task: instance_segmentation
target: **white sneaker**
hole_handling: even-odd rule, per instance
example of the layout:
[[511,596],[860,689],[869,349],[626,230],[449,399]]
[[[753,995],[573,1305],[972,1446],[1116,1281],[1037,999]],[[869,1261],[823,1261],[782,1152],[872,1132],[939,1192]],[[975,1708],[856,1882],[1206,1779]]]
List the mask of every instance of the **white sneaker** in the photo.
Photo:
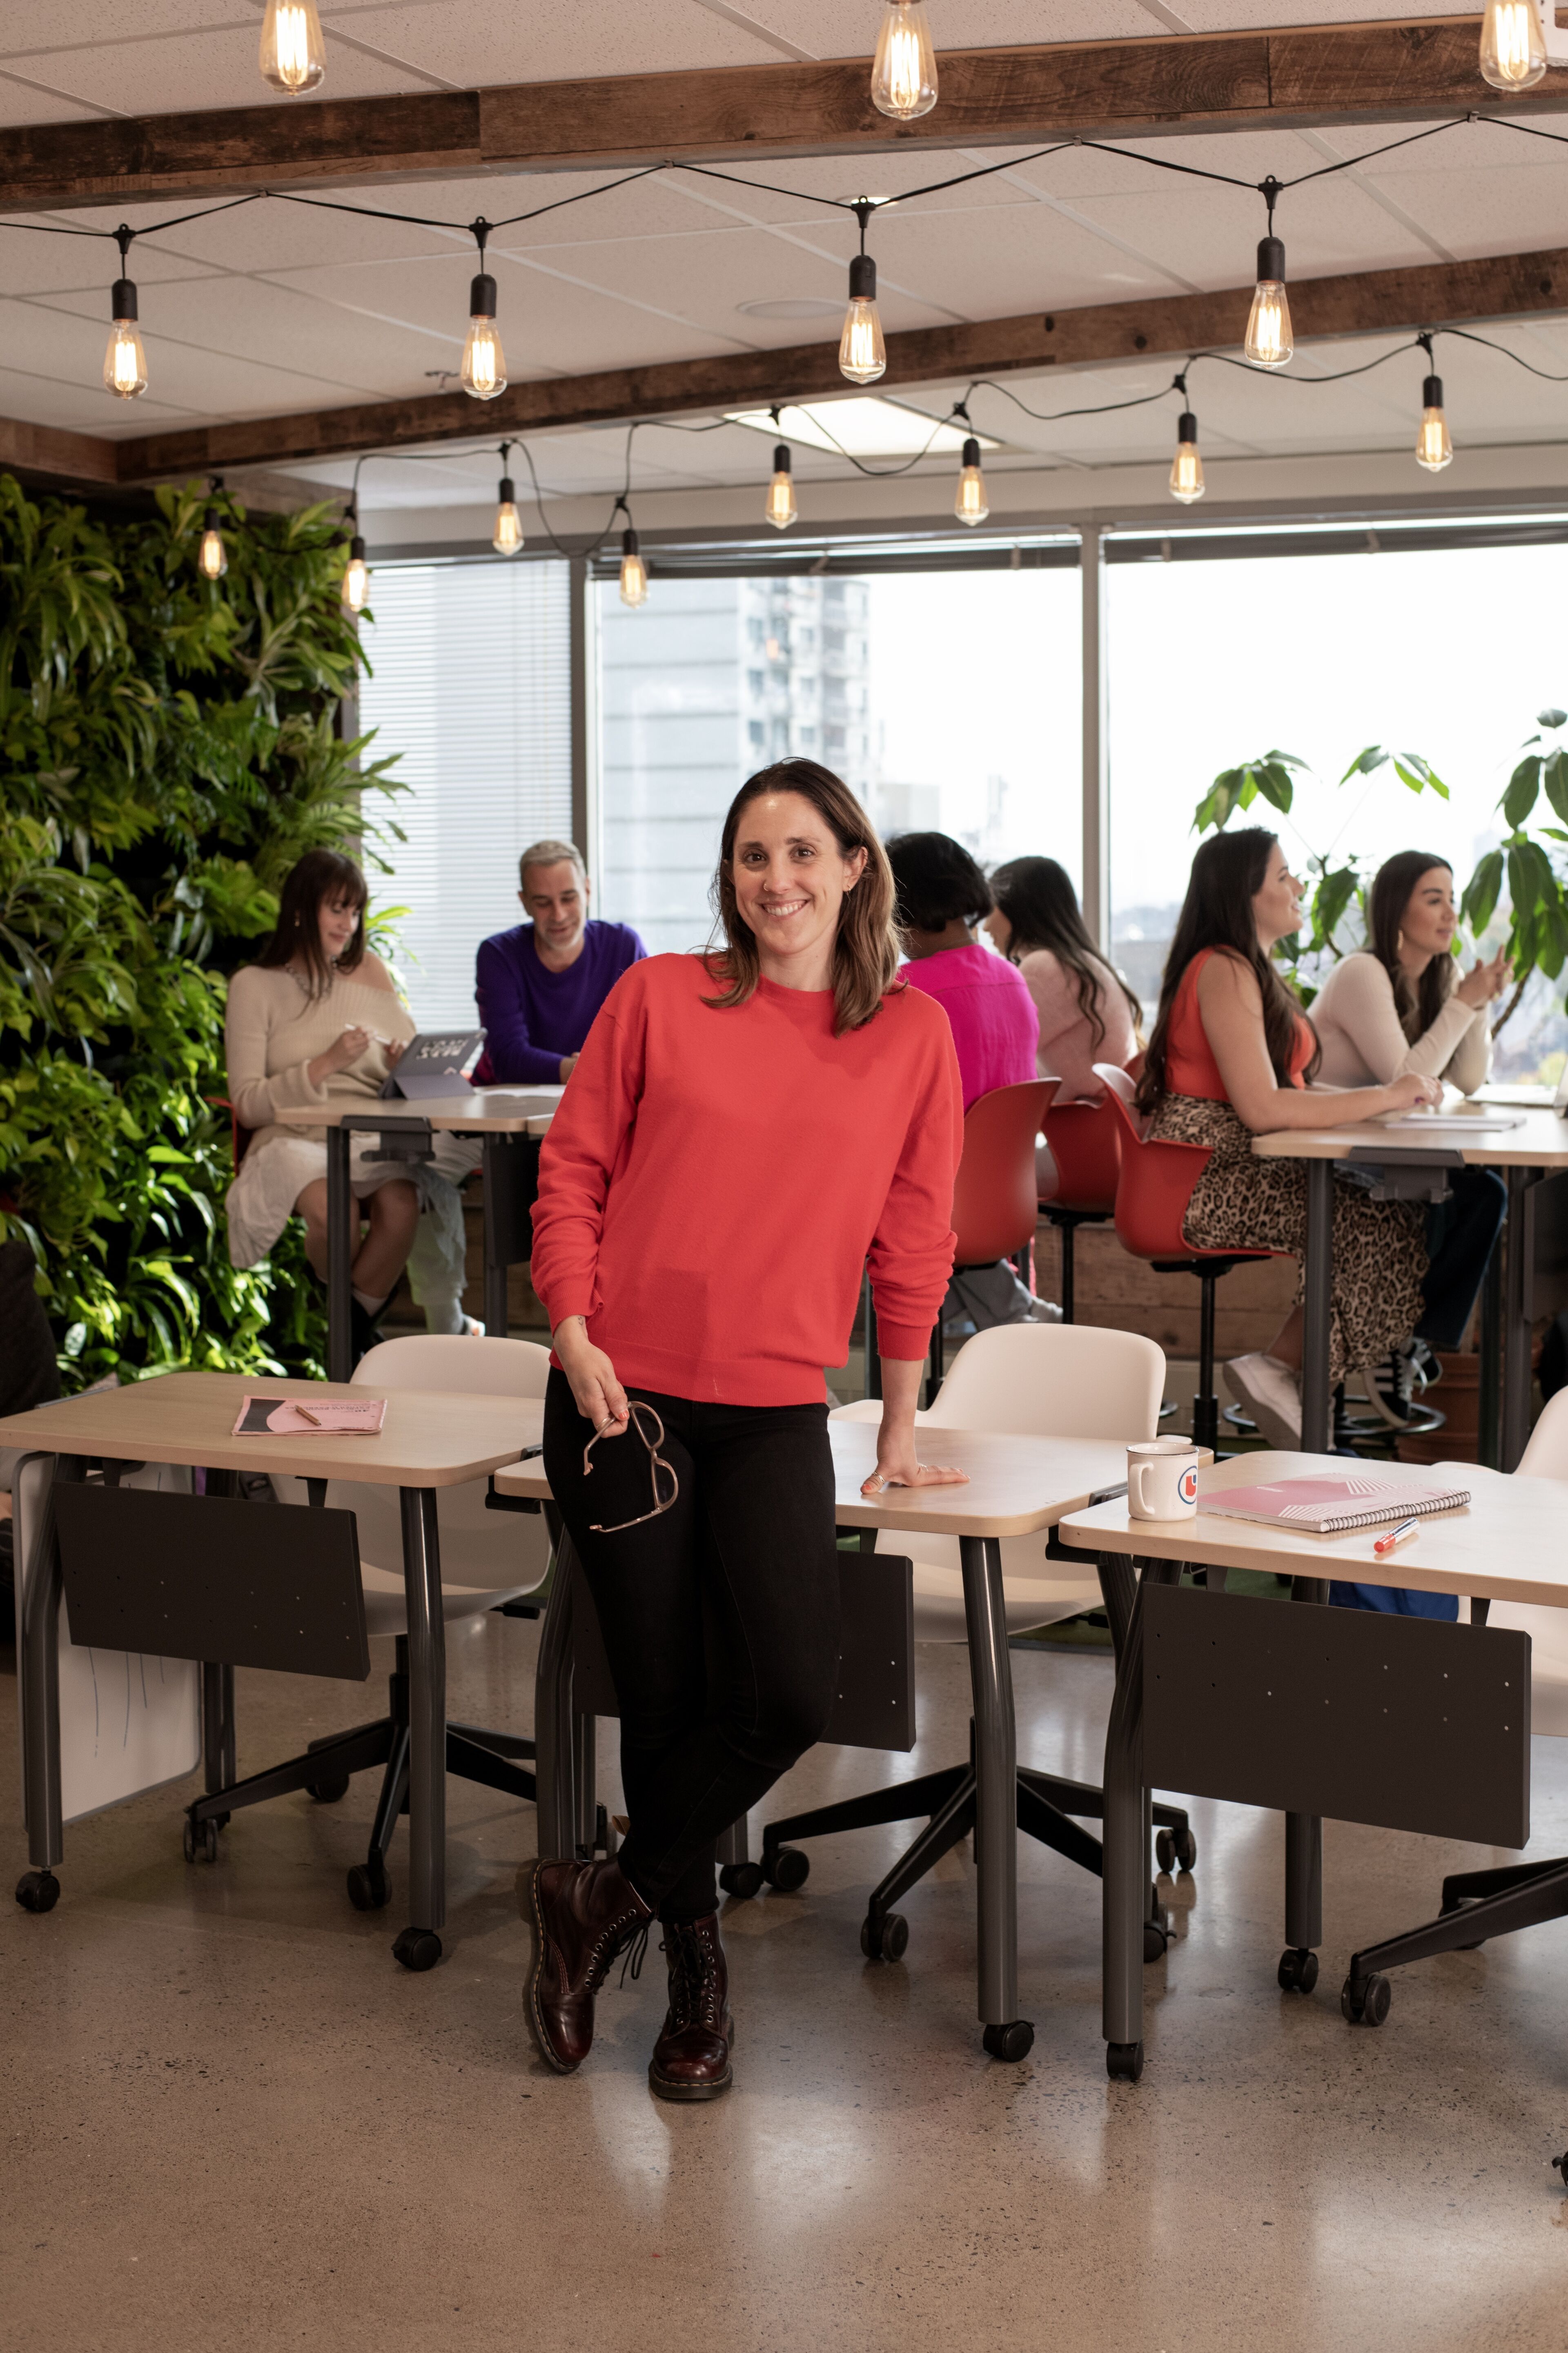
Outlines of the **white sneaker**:
[[1291,1451],[1300,1451],[1300,1403],[1298,1377],[1287,1366],[1265,1353],[1256,1352],[1231,1360],[1223,1366],[1224,1378],[1234,1400],[1245,1409],[1272,1449]]
[[1061,1306],[1057,1303],[1036,1298],[1031,1303],[1027,1320],[1037,1324],[1060,1324],[1063,1319]]

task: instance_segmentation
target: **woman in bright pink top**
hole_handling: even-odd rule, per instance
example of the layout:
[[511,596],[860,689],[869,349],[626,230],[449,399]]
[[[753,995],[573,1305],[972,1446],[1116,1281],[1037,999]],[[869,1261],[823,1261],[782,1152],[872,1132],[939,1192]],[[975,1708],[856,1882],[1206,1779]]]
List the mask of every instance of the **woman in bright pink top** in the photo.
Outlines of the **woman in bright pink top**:
[[975,942],[974,928],[992,910],[992,892],[978,864],[958,842],[937,831],[898,836],[887,845],[898,893],[898,918],[909,960],[900,975],[910,985],[936,998],[947,1014],[958,1058],[965,1112],[982,1093],[1035,1079],[1040,1021],[1026,981],[1010,963]]

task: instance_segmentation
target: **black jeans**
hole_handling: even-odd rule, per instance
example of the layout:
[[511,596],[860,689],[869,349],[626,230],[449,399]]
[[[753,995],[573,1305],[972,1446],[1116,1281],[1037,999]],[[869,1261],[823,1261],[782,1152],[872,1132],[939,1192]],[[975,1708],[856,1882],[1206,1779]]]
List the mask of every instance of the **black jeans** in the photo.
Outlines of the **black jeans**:
[[1466,1167],[1452,1172],[1450,1199],[1432,1206],[1427,1214],[1428,1270],[1423,1283],[1424,1311],[1415,1331],[1436,1350],[1456,1350],[1467,1326],[1507,1210],[1507,1189],[1501,1178],[1489,1169]]
[[667,1437],[660,1451],[678,1473],[679,1495],[672,1509],[633,1528],[615,1526],[652,1509],[650,1456],[635,1429],[598,1441],[585,1479],[583,1451],[593,1434],[561,1371],[551,1371],[544,1418],[544,1466],[594,1598],[620,1706],[623,1780],[631,1827],[619,1860],[632,1884],[665,1922],[696,1919],[716,1910],[715,1842],[821,1735],[835,1695],[839,1647],[839,1593],[833,1473],[825,1404],[766,1408],[698,1403],[632,1388],[661,1415]]

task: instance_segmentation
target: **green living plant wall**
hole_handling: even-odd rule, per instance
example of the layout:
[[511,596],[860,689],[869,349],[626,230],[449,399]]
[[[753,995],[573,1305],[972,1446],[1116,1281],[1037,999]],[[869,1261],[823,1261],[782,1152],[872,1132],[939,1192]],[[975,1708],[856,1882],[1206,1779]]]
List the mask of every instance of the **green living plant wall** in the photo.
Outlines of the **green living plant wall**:
[[[1463,890],[1459,912],[1476,946],[1505,947],[1516,984],[1492,1024],[1494,1036],[1513,1015],[1534,972],[1556,982],[1568,962],[1568,712],[1551,707],[1541,712],[1497,804],[1502,839],[1483,853]],[[1332,849],[1309,855],[1305,904],[1309,921],[1300,933],[1279,944],[1277,957],[1309,1006],[1328,965],[1346,953],[1345,927],[1354,913],[1357,945],[1365,933],[1365,901],[1373,869],[1354,855],[1336,861]],[[1304,762],[1275,749],[1217,776],[1196,807],[1194,830],[1217,830],[1260,801],[1284,815],[1291,811],[1295,776],[1306,773]],[[1421,755],[1373,744],[1359,754],[1340,780],[1342,786],[1383,770],[1415,795],[1429,790],[1447,799],[1449,789]]]
[[342,529],[330,507],[258,515],[217,492],[229,569],[214,584],[195,568],[207,493],[195,487],[158,491],[156,515],[107,520],[63,500],[31,501],[12,477],[0,475],[0,1234],[24,1234],[33,1248],[68,1388],[184,1366],[246,1371],[315,1368],[322,1352],[322,1310],[293,1227],[263,1267],[237,1273],[227,1257],[222,1200],[233,1172],[221,1036],[227,975],[273,925],[281,878],[308,849],[355,845],[371,828],[361,807],[366,786],[387,790],[385,760],[360,767],[361,744],[338,733],[339,709],[356,686],[362,655],[340,596]]

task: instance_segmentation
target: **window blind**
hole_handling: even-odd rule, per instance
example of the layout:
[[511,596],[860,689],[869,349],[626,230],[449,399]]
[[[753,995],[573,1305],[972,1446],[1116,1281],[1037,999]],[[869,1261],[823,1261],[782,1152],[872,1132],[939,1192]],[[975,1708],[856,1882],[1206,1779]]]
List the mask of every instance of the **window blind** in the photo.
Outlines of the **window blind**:
[[407,837],[380,844],[395,872],[372,879],[374,902],[408,909],[398,925],[396,962],[420,1027],[474,1023],[474,954],[480,940],[523,919],[517,897],[519,853],[543,837],[571,838],[570,570],[564,562],[542,561],[512,565],[437,563],[377,566],[373,578],[365,646],[374,671],[361,688],[361,727],[378,731],[367,757],[400,754],[394,776],[406,789],[384,800],[373,799],[366,813],[389,817]]

